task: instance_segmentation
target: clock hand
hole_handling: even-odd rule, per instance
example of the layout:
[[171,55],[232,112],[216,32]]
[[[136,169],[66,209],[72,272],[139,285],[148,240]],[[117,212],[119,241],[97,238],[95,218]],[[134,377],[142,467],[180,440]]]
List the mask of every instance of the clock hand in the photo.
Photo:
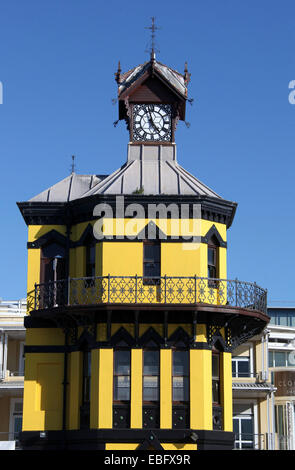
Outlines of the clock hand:
[[153,120],[150,108],[148,106],[149,117],[150,115],[150,120],[154,128],[159,132],[160,132],[160,130],[155,124]]

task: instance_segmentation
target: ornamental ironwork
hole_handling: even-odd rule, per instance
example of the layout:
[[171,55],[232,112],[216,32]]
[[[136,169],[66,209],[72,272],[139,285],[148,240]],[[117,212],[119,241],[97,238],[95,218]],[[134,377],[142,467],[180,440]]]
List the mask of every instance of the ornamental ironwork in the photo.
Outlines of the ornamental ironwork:
[[267,313],[267,291],[256,284],[237,280],[214,279],[195,276],[188,277],[179,276],[146,277],[136,276],[108,276],[71,278],[35,285],[35,310],[51,308],[61,306],[91,305],[108,303],[113,304],[192,304],[206,304],[227,307],[238,307]]

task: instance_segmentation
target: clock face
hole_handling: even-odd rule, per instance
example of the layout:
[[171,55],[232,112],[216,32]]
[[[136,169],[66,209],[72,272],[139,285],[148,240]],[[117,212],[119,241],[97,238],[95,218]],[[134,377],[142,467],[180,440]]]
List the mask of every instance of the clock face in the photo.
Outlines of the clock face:
[[172,132],[171,129],[171,106],[167,104],[135,104],[133,107],[133,140],[138,141],[171,141]]

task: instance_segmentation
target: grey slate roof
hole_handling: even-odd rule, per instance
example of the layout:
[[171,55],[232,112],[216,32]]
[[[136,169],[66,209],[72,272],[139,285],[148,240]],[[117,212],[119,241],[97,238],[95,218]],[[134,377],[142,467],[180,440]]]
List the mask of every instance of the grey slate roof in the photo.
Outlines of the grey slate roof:
[[28,201],[33,202],[64,202],[69,201],[80,198],[86,192],[107,176],[103,175],[77,175],[76,173],[72,173],[72,174],[45,190],[39,194],[33,197]]
[[[185,80],[183,75],[167,66],[155,60],[153,64],[154,70],[161,74],[179,93],[181,93],[184,97],[187,93],[187,89],[185,84]],[[122,74],[118,90],[119,95],[131,86],[133,82],[140,78],[151,65],[151,61],[148,61]]]
[[109,175],[78,175],[73,173],[61,181],[31,199],[30,202],[64,202],[99,194],[122,195],[130,195],[139,190],[145,195],[186,195],[209,196],[221,199],[219,195],[187,171],[177,163],[176,156],[176,145],[170,146],[151,146],[139,145],[133,146],[129,144],[127,162],[121,167]]

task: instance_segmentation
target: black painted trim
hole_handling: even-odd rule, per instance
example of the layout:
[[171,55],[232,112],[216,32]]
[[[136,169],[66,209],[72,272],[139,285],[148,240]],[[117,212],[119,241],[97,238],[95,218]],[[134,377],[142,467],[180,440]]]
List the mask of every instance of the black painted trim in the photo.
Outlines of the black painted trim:
[[[197,450],[233,450],[235,437],[234,432],[216,431],[210,431],[194,429],[179,429],[175,430],[157,429],[150,430],[138,429],[120,429],[116,430],[110,429],[86,430],[46,431],[45,437],[40,438],[40,431],[24,431],[20,433],[19,439],[23,450],[83,450],[105,450],[105,443],[137,443],[146,449],[146,441],[153,446],[155,438],[158,445],[160,442],[171,443],[197,443]],[[154,439],[150,439],[153,435]]]
[[217,239],[220,247],[227,247],[227,242],[225,242],[222,238],[215,225],[213,225],[202,239],[202,243],[204,243],[208,244],[210,240],[210,239],[214,234]]
[[[72,225],[97,219],[93,214],[94,206],[100,203],[108,203],[112,208],[115,215],[116,195],[94,195],[88,197],[66,202],[18,202],[17,204],[27,225],[50,225],[54,224],[61,225],[65,225],[66,216],[70,217],[69,221]],[[207,196],[163,195],[152,195],[148,196],[142,195],[124,195],[124,200],[125,206],[135,202],[141,204],[144,208],[147,216],[147,208],[148,204],[158,204],[163,203],[168,205],[172,203],[179,204],[200,204],[202,211],[202,219],[209,220],[226,224],[229,229],[231,225],[236,211],[237,203],[219,198]],[[193,213],[191,213],[189,218],[193,218]]]

